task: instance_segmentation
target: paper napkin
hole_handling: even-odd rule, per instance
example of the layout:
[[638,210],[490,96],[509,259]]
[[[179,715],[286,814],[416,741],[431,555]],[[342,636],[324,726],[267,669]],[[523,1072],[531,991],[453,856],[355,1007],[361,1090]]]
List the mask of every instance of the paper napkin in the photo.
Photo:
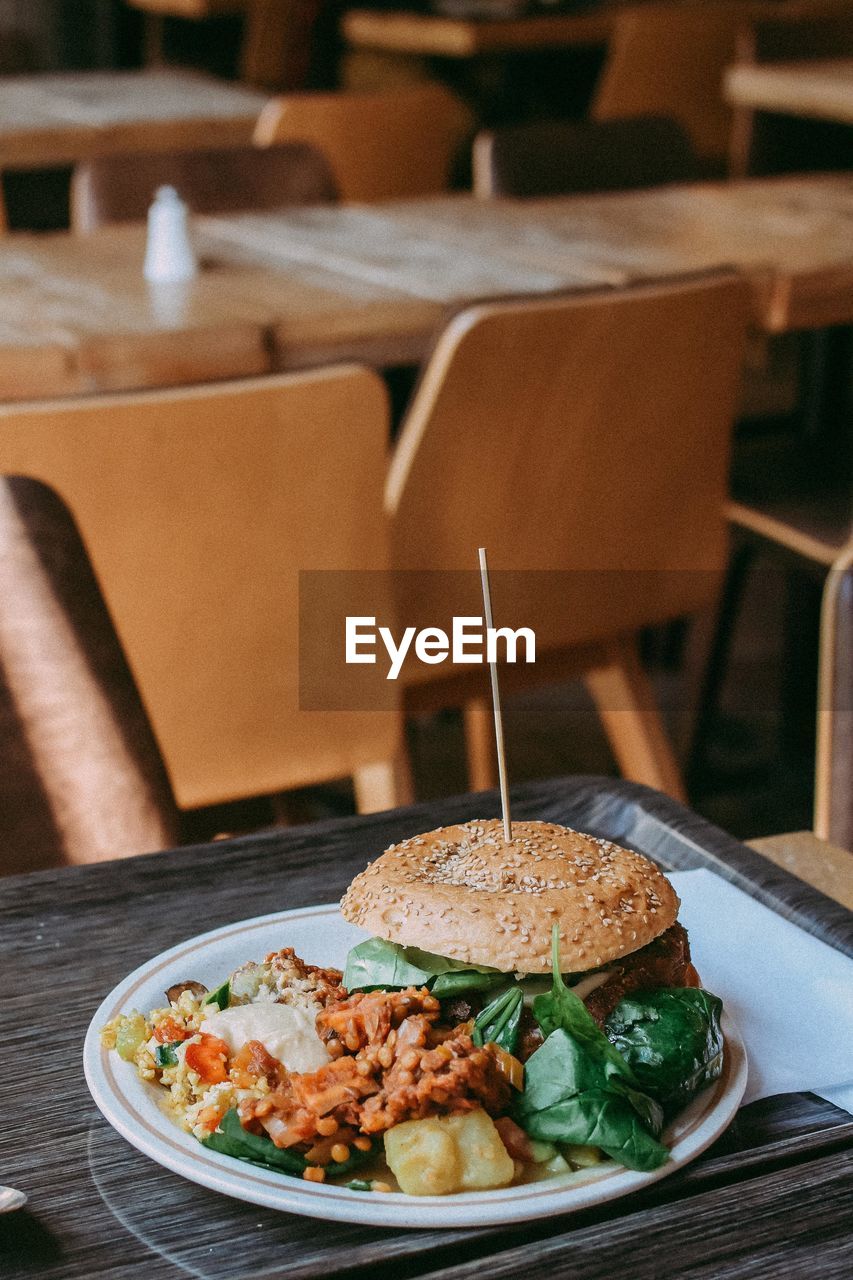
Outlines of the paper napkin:
[[716,874],[704,869],[667,875],[683,902],[678,916],[689,932],[692,958],[706,989],[720,996],[738,1027],[747,1049],[749,1067],[745,1103],[779,1093],[810,1091],[826,1097],[842,1108],[853,1111],[853,961],[764,906]]

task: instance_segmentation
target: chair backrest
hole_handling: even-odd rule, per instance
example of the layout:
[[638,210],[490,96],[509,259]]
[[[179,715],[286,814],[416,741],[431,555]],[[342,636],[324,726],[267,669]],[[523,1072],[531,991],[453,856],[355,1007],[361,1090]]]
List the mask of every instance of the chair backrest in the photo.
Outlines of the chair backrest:
[[243,81],[262,89],[275,90],[302,89],[308,80],[316,24],[324,7],[321,0],[247,0],[244,27],[244,34],[240,57],[240,76]]
[[[805,116],[768,114],[741,107],[735,114],[731,151],[731,171],[736,176],[839,170],[848,170],[853,162],[850,126],[837,121],[818,120]],[[783,6],[780,15],[762,16],[744,24],[738,34],[738,61],[744,63],[793,62],[853,56],[853,12],[848,5],[829,4],[821,2]]]
[[[386,485],[386,506],[391,522],[391,562],[394,570],[446,570],[454,573],[394,573],[400,625],[439,626],[448,614],[477,612],[477,592],[453,575],[476,567],[476,547],[487,546],[492,569],[517,571],[493,592],[502,625],[535,627],[538,652],[597,641],[702,607],[713,599],[726,551],[724,515],[730,436],[740,382],[748,304],[744,282],[728,273],[703,278],[614,291],[478,305],[459,314],[439,338],[400,434]],[[418,668],[413,680],[442,677],[442,668]],[[454,598],[457,585],[470,607]]]
[[340,196],[347,201],[368,201],[429,194],[447,189],[451,181],[455,156],[470,131],[471,117],[467,108],[443,85],[432,83],[402,86],[375,92],[293,93],[270,101],[261,113],[254,140],[262,145],[285,141],[300,141],[314,144],[329,160]]
[[387,395],[380,377],[364,368],[342,368],[202,387],[0,408],[0,468],[34,476],[54,486],[74,511],[161,746],[178,802],[186,808],[348,776],[363,765],[391,759],[398,722],[395,713],[300,709],[300,570],[381,569],[387,560],[387,539],[381,511],[388,433]]
[[317,149],[299,142],[265,148],[246,146],[223,149],[108,155],[80,163],[73,172],[71,192],[71,226],[77,233],[93,231],[104,224],[143,220],[159,186],[173,185],[195,213],[210,214],[275,209],[283,206],[327,202],[336,199],[335,185],[328,165]]
[[0,874],[37,869],[63,862],[88,862],[169,847],[177,840],[177,813],[161,756],[82,541],[69,511],[51,489],[31,478],[8,476],[0,478]]
[[744,17],[744,6],[737,3],[711,4],[642,4],[616,15],[604,67],[591,108],[592,117],[601,120],[652,114],[667,116],[677,121],[686,131],[698,156],[710,168],[723,168],[728,150],[732,114],[723,97],[724,70],[735,61],[737,30]]
[[669,182],[690,181],[701,175],[689,138],[677,122],[665,117],[637,117],[632,119],[600,121],[544,121],[480,132],[475,139],[473,150],[473,182],[475,194],[481,197],[530,197],[649,187]]

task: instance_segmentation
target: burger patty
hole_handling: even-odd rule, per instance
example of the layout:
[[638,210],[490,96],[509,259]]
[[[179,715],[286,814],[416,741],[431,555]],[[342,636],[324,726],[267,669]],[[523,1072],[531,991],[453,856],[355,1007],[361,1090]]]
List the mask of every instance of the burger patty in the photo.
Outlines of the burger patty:
[[[583,1002],[599,1026],[603,1028],[605,1020],[625,996],[638,991],[672,987],[699,986],[698,975],[691,963],[688,936],[683,926],[678,921],[652,942],[608,966],[609,979],[593,990]],[[529,1008],[525,1008],[522,1016],[517,1053],[523,1062],[542,1044],[544,1037]]]

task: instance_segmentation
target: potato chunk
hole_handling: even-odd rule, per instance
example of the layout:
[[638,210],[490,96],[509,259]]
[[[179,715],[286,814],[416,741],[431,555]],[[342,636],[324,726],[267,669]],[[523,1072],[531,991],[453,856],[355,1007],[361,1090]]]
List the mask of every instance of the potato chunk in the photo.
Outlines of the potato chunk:
[[477,1190],[506,1186],[514,1177],[514,1165],[491,1118],[481,1108],[464,1114],[409,1121],[396,1126],[385,1133],[386,1160],[404,1192],[411,1195],[440,1195],[466,1190]]

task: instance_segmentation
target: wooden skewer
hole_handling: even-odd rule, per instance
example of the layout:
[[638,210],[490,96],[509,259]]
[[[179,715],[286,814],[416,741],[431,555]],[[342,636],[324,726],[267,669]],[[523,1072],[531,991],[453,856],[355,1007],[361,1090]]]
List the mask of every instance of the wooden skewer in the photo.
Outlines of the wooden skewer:
[[[512,840],[512,832],[503,729],[496,660],[489,662],[495,733],[504,835],[508,842]],[[479,559],[485,619],[488,634],[493,627],[493,623],[486,549],[481,547],[479,551]]]

